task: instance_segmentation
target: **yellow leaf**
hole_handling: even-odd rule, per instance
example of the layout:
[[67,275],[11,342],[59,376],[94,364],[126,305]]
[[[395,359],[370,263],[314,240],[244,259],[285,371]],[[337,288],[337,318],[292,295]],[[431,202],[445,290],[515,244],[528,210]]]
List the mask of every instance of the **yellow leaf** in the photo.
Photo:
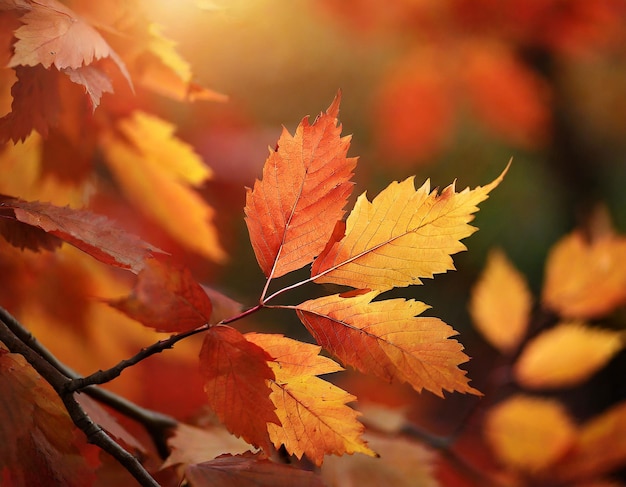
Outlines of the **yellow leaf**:
[[573,444],[576,436],[576,428],[563,407],[554,400],[534,398],[528,396],[518,395],[501,402],[490,410],[486,418],[485,429],[486,439],[501,462],[510,468],[535,473],[546,469],[566,454]]
[[527,284],[522,274],[517,271],[501,250],[494,250],[489,253],[485,270],[473,289],[470,304],[470,310],[475,326],[490,343],[503,353],[513,352],[518,346],[526,331],[532,303],[532,297]]
[[469,386],[465,371],[459,369],[458,365],[468,360],[460,343],[448,338],[457,332],[436,317],[415,317],[429,307],[423,303],[411,300],[395,299],[371,302],[377,293],[371,292],[346,298],[339,295],[332,295],[305,302],[295,307],[300,319],[319,344],[340,359],[344,364],[352,366],[365,373],[374,375],[388,381],[408,382],[419,392],[424,388],[442,397],[444,390],[481,394],[477,390]]
[[626,301],[626,238],[606,230],[587,237],[579,230],[565,237],[554,246],[548,258],[542,298],[544,305],[556,311],[564,317],[589,319],[605,315]]
[[102,145],[108,165],[129,199],[148,216],[157,222],[176,240],[191,250],[219,262],[225,260],[225,253],[220,244],[217,232],[212,223],[214,211],[190,186],[201,184],[212,174],[192,148],[173,135],[174,127],[168,123],[145,113],[136,112],[132,117],[119,121],[118,127],[123,136],[109,132],[103,136]]
[[358,199],[346,222],[345,235],[336,234],[312,265],[312,278],[319,283],[333,283],[382,291],[397,287],[421,283],[420,278],[428,277],[454,269],[451,255],[467,249],[459,240],[471,235],[476,229],[469,224],[478,208],[478,204],[488,198],[488,193],[501,182],[509,167],[490,184],[470,191],[469,187],[457,194],[453,183],[438,194],[437,190],[430,191],[429,180],[416,191],[413,177],[399,183],[394,181],[370,203],[364,193]]
[[578,322],[564,322],[542,333],[527,344],[515,365],[514,372],[517,381],[522,385],[529,388],[547,388],[564,387],[576,385],[586,380],[605,365],[623,346],[622,334],[618,332],[588,327]]
[[282,426],[271,423],[267,424],[270,437],[276,446],[285,445],[286,450],[300,459],[304,454],[317,465],[321,465],[326,454],[362,453],[372,456],[376,455],[366,444],[361,437],[364,427],[357,419],[360,414],[346,404],[357,399],[352,395],[315,375],[342,370],[335,362],[325,357],[319,356],[320,347],[300,342],[278,335],[247,333],[246,339],[264,349],[274,360],[268,363],[275,375],[275,380],[270,382],[271,393],[270,398],[276,407],[276,414],[280,420]]

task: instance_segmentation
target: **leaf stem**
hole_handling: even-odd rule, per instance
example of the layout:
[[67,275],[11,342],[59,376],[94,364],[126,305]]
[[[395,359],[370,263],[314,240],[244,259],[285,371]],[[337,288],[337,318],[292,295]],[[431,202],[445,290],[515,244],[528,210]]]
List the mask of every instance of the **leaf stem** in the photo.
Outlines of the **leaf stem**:
[[278,290],[262,301],[263,306],[264,305],[273,299],[282,294],[288,291],[299,287],[313,281],[313,280],[319,276],[315,276],[298,282]]

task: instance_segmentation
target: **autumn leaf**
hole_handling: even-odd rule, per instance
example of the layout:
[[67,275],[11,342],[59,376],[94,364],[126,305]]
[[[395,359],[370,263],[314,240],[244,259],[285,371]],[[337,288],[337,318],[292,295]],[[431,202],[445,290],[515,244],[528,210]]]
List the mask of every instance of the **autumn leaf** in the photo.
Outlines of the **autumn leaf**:
[[303,487],[326,487],[321,479],[313,472],[300,469],[287,465],[273,462],[253,455],[252,454],[233,456],[224,456],[211,461],[189,466],[185,472],[186,479],[191,487],[223,486],[234,487],[290,487],[294,486]]
[[11,112],[0,118],[0,145],[10,140],[14,142],[23,141],[29,136],[33,129],[43,136],[47,136],[50,126],[57,125],[61,109],[61,105],[58,90],[58,79],[59,75],[57,71],[45,69],[41,66],[29,67],[18,66],[15,70],[17,78],[11,89],[12,99]]
[[63,71],[69,78],[73,82],[82,86],[89,97],[93,111],[100,103],[100,99],[104,93],[113,93],[113,88],[110,78],[101,70],[94,66],[82,66],[78,68],[64,68]]
[[609,227],[587,236],[582,231],[576,231],[561,239],[551,250],[547,260],[542,297],[543,304],[557,312],[563,317],[587,319],[594,318],[607,314],[626,301],[626,237],[614,233]]
[[0,415],[3,419],[0,423],[0,467],[2,485],[44,485],[52,487],[83,487],[92,485],[95,480],[95,470],[100,462],[98,458],[99,451],[97,447],[88,444],[85,435],[75,428],[56,392],[47,384],[21,356],[9,353],[0,345]]
[[272,359],[265,350],[247,339],[235,329],[224,325],[217,325],[209,329],[204,340],[200,354],[200,370],[205,382],[204,386],[207,396],[209,405],[230,432],[251,444],[269,452],[271,445],[268,433],[268,424],[281,424],[274,404],[270,399],[270,387],[267,382],[275,379],[274,372],[267,363]]
[[27,11],[19,20],[24,24],[13,33],[18,40],[14,45],[14,54],[9,63],[9,67],[42,65],[47,69],[53,65],[59,70],[66,68],[76,69],[91,64],[93,61],[111,57],[130,84],[130,77],[123,62],[95,29],[82,19],[69,8],[56,0],[39,0],[28,3]]
[[337,221],[343,217],[345,204],[354,184],[350,180],[356,162],[356,158],[346,158],[350,137],[340,137],[341,125],[337,126],[337,121],[340,99],[339,93],[327,111],[310,124],[307,117],[303,119],[293,136],[285,129],[264,165],[262,180],[256,180],[253,189],[247,189],[245,213],[250,239],[258,262],[266,277],[278,277],[309,263],[322,251]]
[[213,224],[214,211],[191,186],[198,186],[211,176],[211,171],[189,145],[174,136],[174,125],[141,111],[135,111],[131,117],[119,120],[117,124],[118,132],[108,132],[102,136],[101,142],[108,166],[130,200],[146,215],[155,221],[175,239],[189,249],[215,261],[222,262],[226,257]]
[[[7,218],[16,224],[42,230],[45,233],[29,231],[27,235],[29,239],[22,239],[19,243],[20,247],[36,248],[41,246],[50,250],[51,244],[48,235],[61,239],[106,264],[131,270],[136,273],[142,269],[146,258],[162,252],[140,239],[123,231],[106,218],[88,211],[56,206],[40,202],[29,202],[8,196],[0,195],[0,207],[3,211],[0,217]],[[15,233],[15,228],[11,228],[10,240]],[[2,226],[0,231],[7,231],[7,226]],[[11,210],[8,214],[3,210]]]
[[428,180],[416,192],[412,176],[401,183],[393,182],[370,203],[364,193],[358,199],[346,222],[345,236],[335,235],[312,265],[312,279],[318,283],[331,283],[347,285],[356,288],[384,291],[396,287],[421,284],[420,278],[428,277],[454,269],[451,255],[467,249],[459,240],[471,235],[476,229],[468,224],[472,220],[478,204],[488,198],[488,193],[501,182],[509,167],[490,184],[470,191],[469,187],[457,194],[453,183],[438,194],[437,190],[430,191],[430,184]]
[[212,311],[212,303],[205,291],[195,280],[188,268],[178,268],[155,259],[149,259],[138,275],[137,281],[131,295],[117,300],[109,300],[108,304],[145,325],[161,332],[181,332],[191,330],[204,325],[210,322]]
[[338,364],[328,358],[319,356],[320,347],[290,339],[280,335],[248,333],[246,339],[262,348],[272,358],[268,363],[276,378],[270,381],[271,399],[276,407],[276,413],[280,420],[280,424],[268,423],[268,431],[275,446],[285,445],[286,451],[300,458],[305,454],[315,465],[321,465],[326,454],[362,453],[372,456],[376,455],[360,437],[365,427],[357,420],[359,413],[345,404],[357,399],[345,391],[316,376],[341,370]]
[[173,434],[168,440],[168,445],[171,449],[171,453],[161,467],[162,469],[176,465],[186,466],[205,462],[227,453],[232,454],[243,453],[249,450],[250,445],[242,440],[235,437],[229,433],[223,427],[201,428],[181,423],[176,428]]
[[513,265],[501,250],[494,250],[489,253],[485,269],[479,280],[474,287],[471,296],[470,311],[475,326],[488,341],[503,353],[513,352],[519,345],[526,331],[529,320],[532,303],[532,296],[524,277]]
[[548,468],[565,455],[572,447],[575,441],[577,432],[575,425],[561,404],[554,400],[518,395],[507,399],[489,410],[486,418],[485,431],[487,440],[496,455],[505,465],[514,469],[534,473]]
[[555,467],[555,477],[567,481],[577,481],[582,479],[593,478],[610,473],[614,470],[622,468],[626,459],[626,402],[620,402],[598,416],[590,420],[582,425],[572,452]]
[[362,455],[338,457],[331,457],[326,460],[321,468],[321,475],[328,486],[348,486],[371,487],[389,486],[398,487],[439,487],[434,471],[435,455],[423,445],[400,437],[388,437],[369,433],[364,436],[370,445],[380,454],[380,458],[374,458]]
[[621,332],[586,326],[579,322],[563,322],[553,328],[543,332],[528,343],[524,348],[514,367],[514,374],[517,381],[526,388],[550,388],[565,387],[577,385],[586,380],[605,365],[624,346],[623,337]]
[[429,307],[425,304],[412,300],[396,299],[372,301],[378,293],[371,292],[347,298],[337,295],[328,296],[308,301],[297,306],[296,310],[300,319],[319,344],[337,357],[343,364],[352,366],[364,373],[374,375],[388,381],[408,382],[418,393],[425,389],[443,397],[443,390],[470,393],[480,395],[480,392],[468,385],[469,380],[458,365],[467,361],[468,357],[462,351],[462,344],[448,338],[457,334],[452,328],[437,318],[417,316]]

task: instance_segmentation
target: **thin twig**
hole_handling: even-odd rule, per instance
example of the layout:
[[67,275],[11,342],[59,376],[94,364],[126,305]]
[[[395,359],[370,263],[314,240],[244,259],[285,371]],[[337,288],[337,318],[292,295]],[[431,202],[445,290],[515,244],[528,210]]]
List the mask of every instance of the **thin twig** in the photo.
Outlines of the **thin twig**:
[[110,437],[104,430],[94,423],[76,400],[73,393],[65,391],[66,384],[73,380],[62,373],[52,364],[20,339],[11,329],[20,327],[19,334],[31,336],[17,320],[10,315],[7,311],[0,307],[0,316],[4,317],[9,316],[10,326],[6,323],[4,319],[0,319],[0,340],[11,352],[22,355],[26,360],[52,387],[60,397],[65,406],[72,421],[86,435],[88,442],[97,446],[111,455],[144,487],[159,487],[159,485],[135,457],[130,454]]

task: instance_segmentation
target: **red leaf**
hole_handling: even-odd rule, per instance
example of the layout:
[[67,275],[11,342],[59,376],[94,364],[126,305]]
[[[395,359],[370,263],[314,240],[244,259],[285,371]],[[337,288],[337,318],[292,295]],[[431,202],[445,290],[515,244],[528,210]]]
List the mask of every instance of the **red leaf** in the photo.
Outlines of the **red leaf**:
[[0,145],[10,140],[14,142],[23,141],[28,137],[33,129],[45,137],[48,133],[49,127],[57,124],[61,107],[58,89],[58,79],[59,73],[55,70],[46,70],[42,66],[26,67],[15,67],[17,80],[11,89],[13,100],[11,107],[11,112],[0,119]]
[[192,487],[291,487],[296,485],[300,487],[324,487],[324,484],[319,476],[312,472],[299,469],[283,464],[279,464],[251,455],[243,456],[224,456],[211,461],[189,466],[185,472],[186,478]]
[[206,336],[200,354],[200,370],[205,380],[205,387],[209,405],[229,431],[250,443],[267,451],[272,448],[267,429],[267,423],[281,424],[275,412],[275,407],[270,398],[270,389],[267,381],[276,379],[267,362],[273,360],[262,348],[248,341],[239,331],[224,325],[211,327]]
[[0,347],[0,439],[0,481],[3,486],[17,486],[84,487],[92,485],[95,479],[95,469],[99,463],[98,456],[99,449],[92,445],[88,445],[84,434],[75,428],[58,396],[52,389],[20,355],[7,353]]
[[149,259],[139,274],[137,282],[130,296],[117,300],[107,301],[110,305],[143,324],[162,332],[180,332],[194,329],[208,323],[212,313],[212,305],[211,301],[201,286],[195,281],[188,268],[176,268],[167,265],[155,259]]
[[248,189],[245,209],[247,226],[258,263],[267,277],[278,277],[308,264],[324,247],[337,221],[343,217],[345,205],[353,185],[350,181],[356,162],[356,158],[346,158],[350,137],[340,137],[341,125],[337,126],[340,97],[339,93],[325,114],[320,114],[313,124],[309,124],[308,117],[304,118],[293,136],[284,128],[275,151],[271,152],[264,166],[262,180],[257,180],[252,190]]
[[[162,252],[133,235],[126,233],[105,217],[88,211],[56,206],[40,202],[29,202],[0,194],[0,208],[11,209],[13,214],[5,214],[0,216],[46,232],[46,236],[28,229],[27,238],[20,241],[19,246],[31,248],[51,248],[50,234],[55,236],[74,246],[106,264],[131,270],[136,273],[143,269],[145,259]],[[5,228],[0,227],[0,231],[6,239]],[[15,234],[13,226],[8,238]]]

